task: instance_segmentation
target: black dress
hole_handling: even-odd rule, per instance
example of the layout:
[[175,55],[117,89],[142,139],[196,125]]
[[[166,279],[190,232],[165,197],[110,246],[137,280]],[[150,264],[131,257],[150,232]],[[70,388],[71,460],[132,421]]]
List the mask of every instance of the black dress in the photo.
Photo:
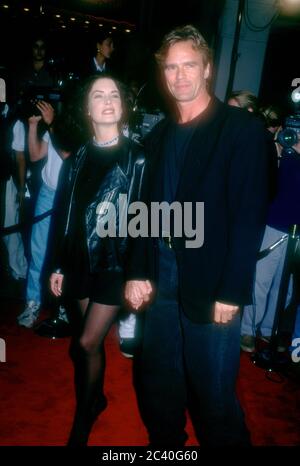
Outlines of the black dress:
[[[101,264],[99,264],[99,272],[91,274],[90,270],[86,236],[85,221],[85,215],[86,209],[90,202],[96,194],[104,177],[115,165],[118,161],[121,154],[121,149],[120,145],[101,147],[91,143],[87,152],[86,158],[77,178],[70,217],[70,224],[69,233],[66,239],[65,247],[66,261],[67,267],[65,279],[65,290],[67,295],[77,299],[81,299],[88,298],[94,302],[110,305],[120,305],[122,301],[123,283],[123,273],[105,269],[101,269]],[[107,241],[114,240],[107,237]]]

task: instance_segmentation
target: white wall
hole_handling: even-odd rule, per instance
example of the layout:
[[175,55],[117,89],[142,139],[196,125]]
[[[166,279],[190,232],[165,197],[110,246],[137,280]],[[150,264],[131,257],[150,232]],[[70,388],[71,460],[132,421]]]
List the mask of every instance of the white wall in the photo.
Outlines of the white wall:
[[[236,66],[233,88],[233,90],[239,90],[246,89],[258,95],[263,68],[266,49],[271,26],[260,32],[256,32],[249,29],[243,17],[240,34],[238,53],[238,58]],[[224,100],[226,92],[230,69],[231,56],[236,25],[236,20],[238,9],[239,0],[227,0],[225,6],[223,16],[220,23],[220,45],[218,53],[216,67],[215,94],[222,100]],[[265,26],[276,12],[277,0],[249,0],[249,15],[252,22],[258,26]]]

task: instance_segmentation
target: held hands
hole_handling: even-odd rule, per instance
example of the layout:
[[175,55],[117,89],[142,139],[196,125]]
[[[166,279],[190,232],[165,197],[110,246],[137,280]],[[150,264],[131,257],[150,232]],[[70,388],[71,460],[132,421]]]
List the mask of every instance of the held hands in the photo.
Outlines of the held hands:
[[215,302],[214,309],[214,321],[217,323],[222,323],[224,324],[229,322],[239,310],[239,306],[228,304],[223,303],[219,302]]
[[56,273],[52,273],[50,277],[50,288],[52,292],[56,297],[60,297],[62,293],[62,286],[64,275],[62,274]]
[[153,289],[151,284],[149,280],[131,280],[126,283],[125,290],[125,299],[132,308],[137,311],[140,311],[142,307],[145,303],[149,302]]

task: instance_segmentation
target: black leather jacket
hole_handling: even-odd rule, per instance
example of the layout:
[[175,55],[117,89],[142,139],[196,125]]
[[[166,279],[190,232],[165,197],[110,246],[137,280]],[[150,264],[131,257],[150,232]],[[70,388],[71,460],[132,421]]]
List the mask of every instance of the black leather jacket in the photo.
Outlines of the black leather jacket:
[[[123,136],[120,140],[121,150],[121,156],[118,161],[103,179],[96,194],[86,209],[85,219],[87,246],[91,274],[97,272],[98,268],[107,268],[111,270],[123,270],[126,257],[129,236],[119,237],[120,215],[121,215],[127,232],[127,209],[120,211],[118,207],[119,195],[127,195],[127,207],[131,202],[138,201],[141,197],[141,192],[145,168],[145,159],[143,147]],[[70,232],[70,218],[77,178],[86,158],[89,142],[80,148],[75,156],[71,160],[67,159],[64,163],[60,177],[59,184],[61,193],[57,195],[57,212],[54,230],[54,244],[53,260],[51,270],[57,273],[64,273],[67,261],[64,255],[64,240]],[[112,203],[115,208],[116,216],[116,237],[102,239],[97,232],[97,228],[101,222],[107,222],[107,202]],[[103,264],[103,247],[105,240],[105,259]]]

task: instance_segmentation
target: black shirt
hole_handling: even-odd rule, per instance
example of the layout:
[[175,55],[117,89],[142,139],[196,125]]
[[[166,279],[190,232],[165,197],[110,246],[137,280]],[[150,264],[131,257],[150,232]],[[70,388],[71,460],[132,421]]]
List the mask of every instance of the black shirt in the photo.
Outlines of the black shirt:
[[95,144],[91,143],[89,147],[85,161],[78,175],[74,192],[74,202],[72,206],[70,221],[70,227],[69,231],[72,232],[67,241],[68,249],[67,254],[71,259],[73,269],[75,260],[78,269],[88,272],[89,268],[88,259],[86,234],[85,219],[86,208],[98,191],[105,176],[114,166],[122,154],[122,150],[119,144],[114,146],[100,147]]
[[186,152],[187,152],[188,144],[193,134],[195,127],[195,121],[193,120],[185,124],[179,124],[173,121],[169,126],[164,145],[163,160],[163,200],[170,203],[174,201],[181,173],[183,169]]

